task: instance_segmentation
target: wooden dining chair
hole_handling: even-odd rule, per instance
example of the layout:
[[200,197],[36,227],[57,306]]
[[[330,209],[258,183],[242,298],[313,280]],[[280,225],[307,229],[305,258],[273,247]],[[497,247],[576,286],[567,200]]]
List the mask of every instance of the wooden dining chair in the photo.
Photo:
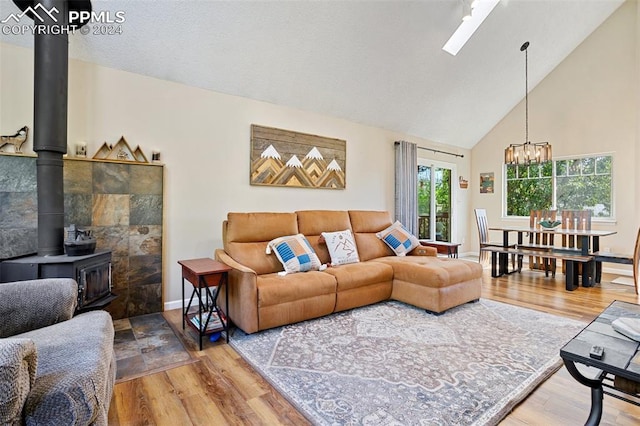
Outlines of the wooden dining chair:
[[[563,210],[561,213],[561,228],[567,230],[591,230],[591,210]],[[580,250],[582,246],[582,239],[572,235],[562,235],[562,248],[570,248]],[[566,261],[563,261],[562,271],[565,272],[566,268]],[[580,264],[578,273],[582,275],[581,266]]]
[[[474,209],[478,231],[479,243],[480,247],[479,254],[479,263],[486,263],[489,257],[489,252],[482,251],[481,249],[485,247],[503,247],[503,243],[497,242],[489,242],[489,228],[486,210],[477,208],[478,209]],[[515,270],[515,254],[511,255],[512,266]],[[515,244],[509,245],[510,248],[515,248]]]
[[[562,229],[575,230],[591,230],[591,210],[563,210],[561,213]],[[562,246],[572,248],[581,248],[581,239],[572,235],[568,236],[563,234],[562,239]]]
[[[550,251],[554,244],[554,234],[542,232],[529,232],[529,246],[538,250],[542,250],[548,247]],[[551,259],[534,256],[529,256],[529,268],[533,270],[544,270],[547,277],[551,271],[552,277],[555,277],[556,267],[556,259]],[[556,222],[557,210],[530,210],[529,227],[533,229],[541,229],[540,222],[547,220]]]
[[[603,262],[623,264],[631,264],[633,271],[633,280],[636,294],[639,294],[639,282],[640,278],[639,274],[640,262],[640,230],[639,228],[636,238],[633,254],[608,252],[597,251],[592,253],[595,258],[596,262]],[[601,282],[601,268],[597,268],[596,273],[595,282]]]
[[639,228],[636,239],[633,257],[633,276],[636,295],[640,294],[639,291],[639,282],[640,276],[639,278],[640,256],[640,228]]

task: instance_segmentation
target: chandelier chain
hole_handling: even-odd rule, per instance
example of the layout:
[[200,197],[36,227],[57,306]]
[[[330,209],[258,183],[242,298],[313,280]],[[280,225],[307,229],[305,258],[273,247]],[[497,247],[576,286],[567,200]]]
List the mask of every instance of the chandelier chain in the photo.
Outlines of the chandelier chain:
[[525,103],[525,136],[526,138],[525,143],[529,141],[528,132],[528,122],[529,118],[528,111],[528,50],[525,46]]
[[529,140],[529,121],[528,98],[529,89],[528,88],[528,53],[527,49],[530,43],[527,41],[520,47],[520,51],[525,51],[525,139],[524,143],[518,144],[510,144],[505,150],[505,164],[524,164],[528,165],[532,163],[540,164],[545,162],[552,161],[552,149],[549,142],[540,142],[532,144]]

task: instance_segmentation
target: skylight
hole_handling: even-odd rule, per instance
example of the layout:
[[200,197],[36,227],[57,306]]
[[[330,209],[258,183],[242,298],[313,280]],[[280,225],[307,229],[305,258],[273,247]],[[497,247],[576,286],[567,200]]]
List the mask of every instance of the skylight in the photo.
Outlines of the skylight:
[[452,36],[450,38],[443,47],[444,50],[454,56],[457,54],[499,2],[499,0],[476,0],[473,5],[472,13],[470,18],[463,20]]

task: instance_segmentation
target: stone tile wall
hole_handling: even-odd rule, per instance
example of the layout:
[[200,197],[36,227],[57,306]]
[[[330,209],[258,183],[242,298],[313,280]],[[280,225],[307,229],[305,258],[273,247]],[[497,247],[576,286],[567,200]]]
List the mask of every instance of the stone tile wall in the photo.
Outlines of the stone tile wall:
[[37,252],[37,201],[36,162],[34,157],[2,155],[0,159],[0,259],[4,259]]
[[[64,193],[65,227],[74,222],[78,228],[91,229],[97,240],[97,249],[110,249],[112,253],[112,274],[113,292],[119,296],[107,309],[115,319],[123,318],[162,311],[163,165],[127,164],[95,160],[69,159],[64,160]],[[35,253],[37,249],[37,211],[35,157],[0,155],[0,259]]]

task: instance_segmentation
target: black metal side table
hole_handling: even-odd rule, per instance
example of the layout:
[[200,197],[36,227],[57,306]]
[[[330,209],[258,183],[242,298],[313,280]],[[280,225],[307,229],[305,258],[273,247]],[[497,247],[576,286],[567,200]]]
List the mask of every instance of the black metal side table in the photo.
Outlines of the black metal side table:
[[[217,332],[225,332],[227,344],[229,340],[229,321],[217,304],[217,300],[221,289],[225,287],[225,306],[228,314],[228,291],[226,287],[228,282],[228,273],[232,268],[223,263],[207,258],[183,260],[177,262],[182,266],[182,326],[184,331],[186,323],[198,332],[200,350],[202,350],[202,337]],[[193,288],[188,304],[184,306],[185,294],[185,280],[190,282]],[[191,310],[191,306],[194,301],[198,304],[197,312]]]

